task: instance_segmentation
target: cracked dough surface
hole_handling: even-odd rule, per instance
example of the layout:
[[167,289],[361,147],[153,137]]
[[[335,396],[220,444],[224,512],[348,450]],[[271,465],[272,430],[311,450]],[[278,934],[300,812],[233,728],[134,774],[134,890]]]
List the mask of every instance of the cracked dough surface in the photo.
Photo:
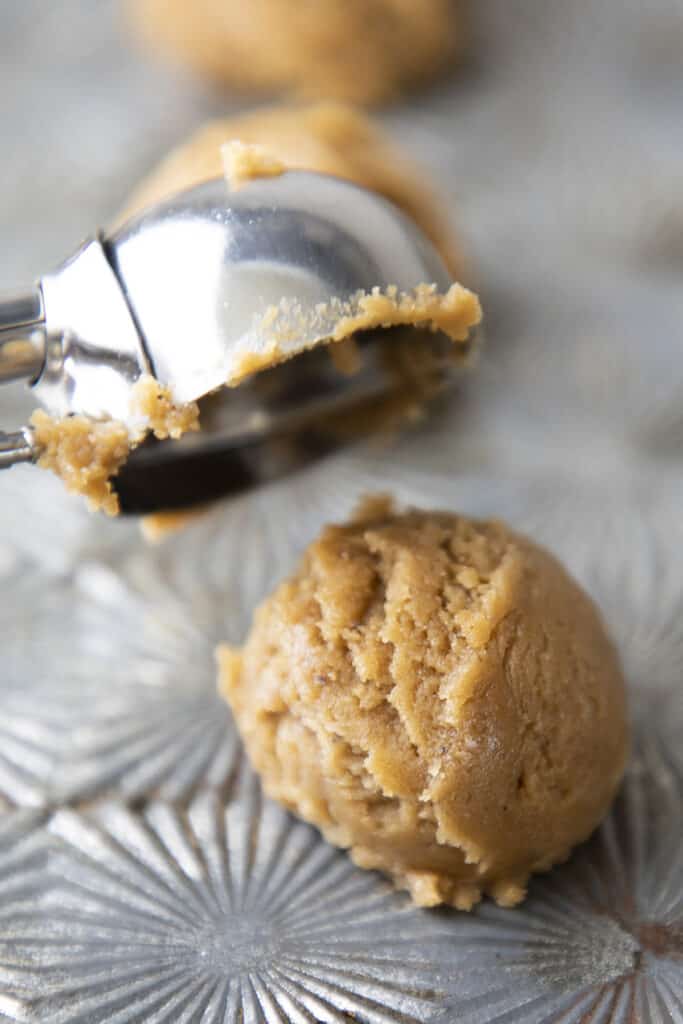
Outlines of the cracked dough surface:
[[204,75],[233,86],[254,90],[287,90],[306,97],[343,99],[363,103],[381,102],[451,66],[460,49],[462,32],[459,6],[452,0],[254,0],[134,0],[129,0],[128,6],[133,27],[150,46],[179,58]]
[[443,512],[397,512],[388,498],[369,499],[349,524],[328,526],[306,552],[300,568],[259,607],[243,652],[219,648],[220,683],[267,792],[319,828],[331,843],[349,849],[357,865],[384,870],[422,906],[446,903],[468,910],[487,892],[504,906],[521,901],[529,875],[565,859],[574,845],[590,835],[608,808],[623,773],[628,744],[625,689],[616,655],[593,603],[550,554],[501,523],[478,521]]
[[291,169],[301,169],[335,175],[377,192],[396,204],[418,224],[439,250],[455,279],[461,276],[461,259],[444,211],[422,171],[415,167],[373,121],[361,112],[340,104],[320,104],[308,107],[288,106],[263,108],[248,114],[209,122],[185,143],[173,151],[154,169],[129,200],[123,216],[129,216],[145,207],[201,182],[223,175],[225,169],[221,150],[225,143],[236,141],[249,145],[265,147],[271,157]]

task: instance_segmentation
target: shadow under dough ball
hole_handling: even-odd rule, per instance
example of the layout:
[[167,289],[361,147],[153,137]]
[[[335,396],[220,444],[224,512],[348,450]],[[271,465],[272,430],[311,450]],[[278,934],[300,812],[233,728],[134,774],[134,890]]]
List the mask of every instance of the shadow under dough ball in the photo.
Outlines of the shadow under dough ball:
[[628,748],[626,693],[617,658],[594,604],[549,553],[498,522],[477,521],[444,512],[396,511],[388,499],[369,499],[348,525],[329,525],[307,551],[297,572],[260,605],[243,651],[219,648],[221,686],[267,793],[316,826],[331,843],[348,849],[358,866],[384,871],[420,905],[450,904],[468,910],[487,892],[503,906],[521,902],[529,876],[565,859],[574,845],[589,836],[606,812],[622,777]]
[[283,89],[308,98],[331,98],[363,103],[381,102],[445,70],[457,56],[461,45],[460,9],[454,0],[257,0],[128,0],[129,16],[134,29],[151,47],[175,56],[205,76],[245,90],[270,91]]

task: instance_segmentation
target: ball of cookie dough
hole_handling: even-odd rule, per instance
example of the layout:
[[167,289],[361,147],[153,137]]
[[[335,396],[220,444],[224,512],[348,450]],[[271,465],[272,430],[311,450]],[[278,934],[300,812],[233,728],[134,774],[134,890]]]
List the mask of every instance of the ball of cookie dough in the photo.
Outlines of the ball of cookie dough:
[[129,201],[123,215],[128,216],[179,191],[223,174],[221,145],[232,140],[263,146],[287,167],[335,175],[383,195],[398,206],[421,227],[437,248],[455,279],[461,276],[461,260],[444,212],[424,174],[410,162],[374,122],[361,112],[340,104],[321,104],[310,107],[280,107],[264,108],[248,114],[210,122],[162,161],[138,188]]
[[450,65],[459,51],[461,31],[453,0],[255,0],[134,0],[128,3],[133,26],[150,46],[179,58],[203,75],[238,88],[267,91],[285,89],[307,97],[335,98],[370,103],[386,100],[402,90],[431,77]]
[[396,511],[388,499],[369,501],[349,524],[328,526],[308,549],[298,570],[259,607],[243,652],[219,648],[221,686],[267,793],[316,826],[331,843],[348,849],[358,866],[383,870],[421,906],[445,903],[469,910],[486,892],[506,907],[522,901],[529,876],[565,859],[574,845],[588,837],[605,813],[622,777],[628,746],[625,688],[615,652],[593,602],[549,553],[499,522],[478,521],[443,512]]

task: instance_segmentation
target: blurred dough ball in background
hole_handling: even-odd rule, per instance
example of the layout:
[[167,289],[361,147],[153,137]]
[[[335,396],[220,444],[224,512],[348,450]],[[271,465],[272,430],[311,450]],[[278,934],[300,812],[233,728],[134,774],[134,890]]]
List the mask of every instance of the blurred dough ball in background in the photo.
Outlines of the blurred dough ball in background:
[[379,103],[447,68],[460,51],[460,11],[452,0],[128,0],[129,17],[137,33],[151,46],[174,55],[207,77],[244,89],[272,91],[286,89],[301,96],[345,99],[360,103]]
[[263,146],[288,167],[336,175],[383,195],[399,207],[418,224],[439,250],[452,275],[460,278],[461,260],[444,212],[423,174],[365,114],[350,107],[337,104],[322,104],[309,107],[268,107],[250,113],[208,123],[161,162],[134,192],[123,214],[128,216],[179,191],[223,174],[221,146],[230,139]]

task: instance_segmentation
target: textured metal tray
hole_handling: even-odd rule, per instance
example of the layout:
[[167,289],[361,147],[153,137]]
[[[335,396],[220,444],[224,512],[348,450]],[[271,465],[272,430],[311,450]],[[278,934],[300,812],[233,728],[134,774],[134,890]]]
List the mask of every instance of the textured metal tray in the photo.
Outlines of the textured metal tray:
[[[389,448],[362,447],[336,456],[292,478],[213,510],[164,547],[148,548],[134,523],[92,518],[48,476],[25,467],[0,476],[0,1021],[93,1022],[364,1022],[368,1024],[683,1022],[683,263],[682,8],[678,0],[481,1],[477,6],[477,60],[466,76],[385,116],[423,158],[451,201],[476,260],[488,317],[488,350],[447,409]],[[404,501],[503,517],[554,549],[599,600],[621,650],[632,693],[636,745],[621,796],[598,834],[564,866],[533,882],[528,902],[511,912],[486,903],[471,914],[416,910],[378,875],[360,871],[310,829],[261,797],[226,708],[215,695],[213,645],[242,637],[252,609],[324,521],[340,517],[368,490],[391,490]],[[4,145],[0,202],[0,284],[10,286],[39,272],[110,215],[146,162],[225,102],[135,56],[120,37],[114,2],[25,0],[0,11],[0,128]],[[0,422],[11,427],[31,407],[22,393],[0,393]]]

